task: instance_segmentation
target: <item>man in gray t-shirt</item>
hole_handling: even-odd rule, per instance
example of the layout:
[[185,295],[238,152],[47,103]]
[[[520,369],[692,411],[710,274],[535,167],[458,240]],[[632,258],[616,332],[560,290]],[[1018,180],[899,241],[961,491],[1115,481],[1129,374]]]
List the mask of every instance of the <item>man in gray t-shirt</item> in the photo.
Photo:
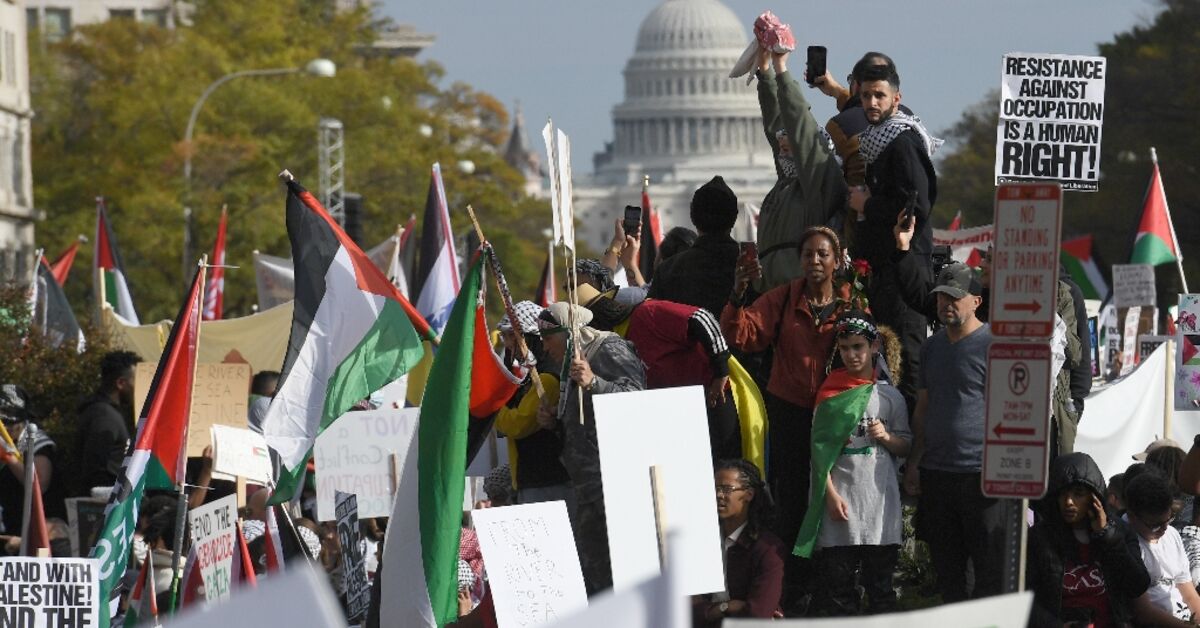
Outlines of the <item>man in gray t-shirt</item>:
[[[1003,508],[999,501],[982,496],[980,475],[985,426],[986,357],[992,339],[990,328],[974,315],[981,302],[982,285],[971,268],[957,262],[942,268],[932,292],[937,302],[937,316],[945,327],[929,338],[922,348],[918,384],[918,397],[912,423],[914,438],[904,477],[905,489],[918,497],[917,537],[928,542],[942,598],[947,603],[1000,594],[1003,537]],[[975,587],[969,596],[966,586],[966,568],[968,559],[973,563]]]

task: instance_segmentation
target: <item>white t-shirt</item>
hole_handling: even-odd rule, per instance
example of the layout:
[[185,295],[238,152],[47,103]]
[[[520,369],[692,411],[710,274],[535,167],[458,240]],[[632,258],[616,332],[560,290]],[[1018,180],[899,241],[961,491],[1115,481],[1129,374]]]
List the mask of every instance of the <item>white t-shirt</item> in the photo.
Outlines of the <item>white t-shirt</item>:
[[1160,608],[1171,611],[1176,618],[1187,620],[1190,616],[1190,612],[1177,585],[1191,582],[1189,562],[1179,533],[1172,527],[1168,526],[1166,533],[1155,543],[1151,543],[1138,535],[1142,558],[1151,580],[1151,586],[1147,591],[1150,601]]

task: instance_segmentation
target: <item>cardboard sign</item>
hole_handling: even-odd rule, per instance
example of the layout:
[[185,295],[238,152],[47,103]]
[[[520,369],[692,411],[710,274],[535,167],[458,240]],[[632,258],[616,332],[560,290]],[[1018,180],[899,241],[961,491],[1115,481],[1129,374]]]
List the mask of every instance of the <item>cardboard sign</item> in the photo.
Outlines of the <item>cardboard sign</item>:
[[1141,316],[1141,308],[1135,305],[1126,311],[1122,336],[1122,362],[1121,375],[1125,375],[1132,371],[1137,362],[1136,343]]
[[1154,267],[1148,264],[1114,264],[1112,268],[1114,291],[1114,303],[1117,308],[1136,306],[1154,306],[1156,302],[1156,288]]
[[[187,457],[200,457],[206,447],[212,444],[210,429],[212,425],[225,425],[244,429],[247,424],[251,367],[247,364],[210,363],[197,365],[191,407],[187,453]],[[139,417],[155,373],[156,364],[141,362],[136,366],[135,385],[135,416]]]
[[103,526],[107,500],[81,497],[66,498],[65,503],[67,513],[69,534],[73,556],[81,556],[89,554]]
[[1100,149],[1104,110],[1106,59],[1100,57],[1047,54],[1009,53],[1003,57],[1000,102],[1000,113],[996,143],[995,184],[1037,181],[1058,181],[1064,190],[1097,191],[1100,172]]
[[186,608],[179,615],[171,616],[169,623],[170,628],[203,628],[249,626],[264,628],[316,626],[334,628],[347,626],[342,611],[330,588],[326,575],[301,562],[267,578],[259,580],[256,588],[243,588],[227,602],[217,604],[209,603]]
[[991,331],[996,336],[1035,338],[1050,338],[1053,333],[1058,281],[1061,232],[1062,192],[1058,184],[1004,184],[997,189],[994,220],[996,235],[991,268]]
[[[823,618],[818,620],[802,619],[788,619],[769,622],[772,627],[781,628],[798,627],[837,628],[918,628],[941,627],[974,628],[1024,628],[1028,622],[1033,601],[1033,592],[1014,593],[917,610],[877,615],[868,617]],[[727,618],[721,625],[725,628],[754,628],[767,625],[766,621],[740,618]],[[582,624],[572,624],[573,628],[578,626]]]
[[392,514],[395,470],[392,455],[406,451],[410,442],[416,437],[419,408],[385,409],[348,413],[319,435],[314,445],[314,456],[316,464],[317,518],[321,521],[335,520],[335,491],[356,494],[359,516],[363,518],[387,517]]
[[357,503],[355,495],[339,491],[335,494],[338,536],[341,549],[342,572],[348,617],[352,620],[361,617],[368,609],[370,594],[370,584],[367,579],[365,560],[360,542],[360,534]]
[[74,628],[92,628],[102,625],[99,575],[100,565],[98,560],[82,558],[46,558],[10,557],[0,559],[0,625],[27,628],[58,628],[65,625]]
[[1138,336],[1137,343],[1138,341],[1138,363],[1142,362],[1147,358],[1161,345],[1171,338],[1169,336],[1155,335],[1147,335],[1143,334]]
[[230,495],[192,510],[188,513],[192,541],[195,548],[195,554],[205,587],[205,600],[211,602],[229,597],[233,556],[238,547],[236,539],[237,529],[236,523],[238,516],[236,495]]
[[667,530],[675,534],[666,551],[671,560],[678,559],[684,593],[693,596],[725,589],[721,541],[717,516],[704,389],[700,385],[658,390],[597,395],[593,398],[608,531],[611,559],[614,588],[620,591],[660,573],[658,538],[650,479],[650,466],[658,466],[664,479],[661,489]]
[[523,505],[476,510],[472,515],[484,560],[488,567],[489,583],[492,589],[499,628],[515,628],[545,624],[587,607],[587,597],[573,535],[564,501],[555,501]]
[[235,477],[240,477],[263,486],[270,484],[272,474],[268,448],[263,436],[250,430],[214,424],[211,428],[215,471]]
[[1036,499],[1045,494],[1049,460],[1048,447],[1052,383],[1051,372],[1052,352],[1049,343],[1024,343],[995,341],[988,350],[985,441],[983,463],[983,494],[992,497],[1023,498]]

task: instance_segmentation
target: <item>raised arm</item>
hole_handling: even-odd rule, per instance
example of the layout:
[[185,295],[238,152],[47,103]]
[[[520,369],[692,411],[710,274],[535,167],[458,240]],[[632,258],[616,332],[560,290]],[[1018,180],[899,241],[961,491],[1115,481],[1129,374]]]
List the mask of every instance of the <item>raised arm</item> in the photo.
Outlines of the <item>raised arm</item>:
[[786,69],[787,52],[775,57],[775,79],[782,127],[787,131],[799,179],[806,190],[818,190],[825,173],[826,164],[834,158],[820,132],[821,126],[811,113],[811,107],[804,96],[801,86]]

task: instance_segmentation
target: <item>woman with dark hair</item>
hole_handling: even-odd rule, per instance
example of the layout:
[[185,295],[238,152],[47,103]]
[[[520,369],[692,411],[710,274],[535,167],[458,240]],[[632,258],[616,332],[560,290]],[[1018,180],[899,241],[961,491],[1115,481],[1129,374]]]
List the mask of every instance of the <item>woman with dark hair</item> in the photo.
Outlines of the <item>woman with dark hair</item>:
[[1086,454],[1077,452],[1060,456],[1051,463],[1047,495],[1035,506],[1040,516],[1029,535],[1027,579],[1034,601],[1029,622],[1031,626],[1093,625],[1097,627],[1130,625],[1134,601],[1148,589],[1151,580],[1142,562],[1137,537],[1119,517],[1106,508],[1104,477],[1095,462]]
[[757,467],[745,459],[731,459],[718,462],[715,471],[717,509],[723,542],[726,588],[724,592],[693,597],[693,622],[696,627],[719,627],[725,617],[771,618],[780,612],[783,574],[783,559],[787,551],[780,539],[766,529],[771,513],[770,499]]
[[[838,237],[831,229],[819,226],[806,229],[798,241],[802,262],[802,274],[786,284],[773,288],[748,305],[744,298],[749,282],[762,272],[757,260],[745,259],[740,262],[735,275],[734,290],[721,315],[721,330],[731,346],[744,352],[758,352],[773,349],[770,377],[767,384],[766,407],[769,420],[769,459],[768,478],[779,509],[778,523],[773,529],[779,537],[789,543],[794,542],[805,514],[809,493],[811,432],[815,397],[825,377],[827,360],[834,346],[834,324],[839,315],[851,308],[849,284],[835,287],[834,277],[840,266],[843,253]],[[796,561],[788,561],[788,604],[800,596],[799,588],[802,569]]]

